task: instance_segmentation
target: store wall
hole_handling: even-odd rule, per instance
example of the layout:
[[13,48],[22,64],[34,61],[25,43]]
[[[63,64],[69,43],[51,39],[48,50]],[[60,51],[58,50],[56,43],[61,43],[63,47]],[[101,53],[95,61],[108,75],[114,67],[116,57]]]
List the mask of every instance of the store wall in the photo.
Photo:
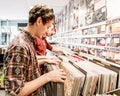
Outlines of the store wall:
[[0,25],[0,46],[4,46],[8,45],[11,40],[19,33],[19,27],[21,26],[18,26],[18,23],[27,23],[27,20],[1,20]]
[[[76,0],[71,0],[67,6],[69,10],[70,11],[65,11],[63,8],[63,10],[57,17],[57,34],[54,36],[53,41],[55,41],[62,47],[66,47],[79,53],[83,56],[87,58],[92,60],[95,59],[102,61],[104,61],[111,64],[120,64],[120,20],[120,15],[119,8],[120,0]],[[69,23],[64,21],[67,19],[63,19],[65,15],[62,15],[66,12]],[[67,23],[68,27],[68,29],[64,30],[64,28]],[[82,1],[86,1],[87,2],[82,2]],[[80,13],[81,11],[81,14],[77,14]]]

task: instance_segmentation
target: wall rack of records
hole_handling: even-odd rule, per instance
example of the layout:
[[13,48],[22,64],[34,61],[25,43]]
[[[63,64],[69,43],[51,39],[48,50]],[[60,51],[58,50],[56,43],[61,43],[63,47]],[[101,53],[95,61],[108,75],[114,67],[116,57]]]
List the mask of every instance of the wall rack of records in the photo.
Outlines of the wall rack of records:
[[[107,96],[107,94],[110,94],[110,96],[120,96],[120,17],[116,17],[120,15],[120,14],[114,17],[113,19],[114,15],[110,20],[109,16],[111,16],[110,7],[108,11],[107,6],[111,4],[109,0],[80,0],[79,4],[81,5],[82,1],[86,1],[84,2],[86,6],[82,9],[79,5],[78,7],[79,13],[83,11],[85,12],[82,15],[78,14],[78,20],[78,27],[73,29],[74,28],[67,27],[71,30],[67,30],[63,31],[58,30],[58,32],[55,36],[57,37],[53,40],[58,42],[58,46],[61,47],[67,48],[71,50],[71,51],[76,53],[71,56],[65,57],[59,57],[63,59],[67,58],[67,62],[75,67],[85,75],[84,82],[84,83],[80,92],[81,96],[94,96],[92,95],[99,96]],[[71,4],[75,5],[73,1],[77,1],[78,0],[72,0],[72,1],[69,5],[70,9]],[[70,17],[71,11],[68,13],[68,17]],[[73,95],[65,95],[68,96],[73,96]],[[80,20],[79,19],[80,18],[82,18],[82,21]],[[74,96],[78,96],[79,95],[75,95]],[[58,28],[60,29],[61,27]]]
[[[77,57],[78,55],[81,59],[76,61],[70,58],[71,61],[74,66],[83,70],[86,72],[89,68],[93,73],[98,74],[102,77],[97,76],[99,77],[98,78],[94,87],[95,87],[95,89],[91,91],[88,92],[88,89],[84,89],[84,88],[88,88],[88,85],[82,85],[84,86],[82,90],[83,90],[81,94],[84,96],[91,96],[93,95],[88,95],[88,93],[92,94],[96,94],[98,95],[96,96],[101,96],[97,94],[100,94],[109,93],[114,94],[114,92],[116,92],[116,95],[119,96],[120,94],[120,17],[97,23],[88,25],[84,27],[82,27],[78,29],[67,32],[59,34],[58,33],[59,37],[57,37],[57,41],[60,43],[62,47],[66,47],[78,54]],[[89,78],[86,78],[84,82],[87,82],[83,84],[88,84],[88,82],[86,80]],[[103,82],[99,81],[99,80],[99,79],[104,81]],[[92,81],[90,82],[91,86],[92,86]],[[100,86],[102,87],[99,87],[99,83],[101,83]],[[117,89],[117,93],[116,91],[112,91]],[[95,79],[96,78],[92,79],[95,80]],[[85,76],[87,76],[86,74]],[[85,67],[82,67],[83,66]],[[104,69],[101,69],[102,68]],[[98,71],[95,71],[96,70]]]
[[[93,63],[102,67],[110,71],[115,72],[114,76],[109,78],[108,74],[105,76],[108,76],[108,77],[104,77],[107,72],[101,74],[104,74],[103,78],[110,81],[108,85],[103,85],[100,87],[99,92],[97,91],[92,92],[95,94],[102,94],[114,90],[118,90],[117,91],[110,92],[113,94],[115,92],[120,95],[120,60],[120,17],[117,18],[116,18],[93,24],[88,25],[84,27],[79,28],[71,31],[67,32],[58,33],[57,41],[61,44],[62,47],[66,47],[77,53],[81,58],[85,58],[85,61],[83,65],[85,64],[85,62],[89,64],[85,66],[92,66]],[[112,82],[110,78],[114,78],[114,84]],[[112,86],[107,87],[109,84],[113,84]],[[106,89],[104,90],[103,86],[109,89]],[[86,92],[84,93],[84,92],[81,94],[87,94]],[[86,96],[88,95],[84,95],[82,96]],[[84,69],[85,71],[85,68],[81,68]],[[99,71],[102,70],[101,68]],[[82,62],[78,63],[81,64],[81,63]],[[79,64],[80,68],[82,65],[80,66]],[[95,68],[96,69],[94,66],[93,69]],[[87,62],[86,60],[87,58]],[[107,80],[106,82],[108,82]],[[105,84],[105,82],[103,83]],[[96,86],[98,86],[97,84]],[[97,75],[97,72],[96,73]]]

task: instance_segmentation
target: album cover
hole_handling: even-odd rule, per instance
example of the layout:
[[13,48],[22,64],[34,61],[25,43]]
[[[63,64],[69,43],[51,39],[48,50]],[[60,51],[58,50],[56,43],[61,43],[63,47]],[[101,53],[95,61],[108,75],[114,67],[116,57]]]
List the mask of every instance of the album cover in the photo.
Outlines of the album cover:
[[88,38],[82,38],[81,40],[81,44],[88,44]]
[[80,52],[80,50],[79,46],[76,46],[71,50],[78,53]]
[[82,31],[82,35],[88,35],[88,29],[83,29]]
[[100,58],[104,58],[102,59],[106,58],[106,54],[107,54],[106,50],[102,49],[96,49],[96,56]]
[[88,54],[95,56],[95,48],[88,48]]
[[95,45],[95,38],[82,38],[81,43],[82,44]]
[[89,25],[94,23],[94,13],[92,12],[87,12],[85,18],[86,25]]
[[106,7],[103,7],[95,11],[94,15],[93,19],[94,18],[93,20],[95,20],[92,22],[97,23],[107,20],[106,19]]
[[106,33],[109,33],[107,34],[112,33],[112,26],[110,22],[107,24],[106,25]]
[[106,32],[106,25],[99,25],[101,26],[96,26],[98,30],[97,29],[97,34],[105,34]]
[[110,22],[108,22],[107,27],[107,33],[120,33],[120,18],[118,18],[110,20]]
[[96,27],[90,27],[92,28],[88,28],[88,35],[97,34],[98,30],[98,28]]
[[102,37],[98,37],[97,39],[96,37],[96,45],[99,46],[105,46],[106,42],[106,38]]
[[118,37],[110,37],[112,38],[107,38],[106,40],[107,46],[114,47],[120,47],[120,38]]
[[108,50],[107,52],[106,59],[109,61],[113,62],[117,64],[120,64],[120,52],[110,51]]
[[89,38],[87,39],[88,41],[87,40],[88,43],[86,44],[91,45],[95,45],[96,38]]
[[88,48],[86,47],[81,47],[80,51],[81,49],[81,52],[86,53],[88,53]]
[[107,38],[106,39],[106,46],[109,47],[110,47],[111,43],[114,43],[110,41],[114,41],[110,39],[113,39],[110,37]]
[[112,23],[111,26],[111,32],[114,33],[120,33],[120,21],[118,22]]

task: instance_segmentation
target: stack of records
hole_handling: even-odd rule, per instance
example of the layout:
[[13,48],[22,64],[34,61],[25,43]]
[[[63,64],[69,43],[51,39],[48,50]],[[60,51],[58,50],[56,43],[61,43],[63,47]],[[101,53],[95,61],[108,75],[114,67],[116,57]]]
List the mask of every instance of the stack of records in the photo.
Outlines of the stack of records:
[[93,61],[94,63],[99,65],[103,67],[111,70],[117,73],[117,77],[116,88],[120,88],[120,67],[118,66],[109,64],[105,62],[99,61],[94,59]]
[[[91,67],[90,69],[88,65],[87,65],[85,60],[83,59],[79,60],[79,61],[79,63],[77,62],[74,60],[72,59],[74,58],[69,58],[69,59],[71,63],[72,64],[82,72],[84,73],[86,77],[84,83],[82,94],[82,96],[93,96],[96,92],[97,89],[96,88],[97,84],[101,83],[99,82],[100,74],[97,74],[99,73],[92,70],[91,71]],[[82,63],[80,64],[79,64],[80,62]]]
[[64,69],[64,70],[67,74],[67,78],[64,84],[65,96],[81,96],[82,92],[85,79],[85,75],[80,71],[68,62],[67,58],[66,60],[64,56],[62,57],[61,55],[60,57],[63,61],[63,62],[60,67],[63,69]]
[[106,68],[105,68],[93,63],[86,60],[80,59],[82,60],[77,61],[73,60],[70,56],[70,58],[67,57],[76,68],[77,65],[77,69],[78,67],[81,71],[82,73],[83,71],[86,77],[85,82],[83,89],[82,95],[85,96],[93,96],[95,94],[102,94],[111,90],[114,90],[115,89],[117,85],[116,86],[117,78],[117,73],[113,71]]

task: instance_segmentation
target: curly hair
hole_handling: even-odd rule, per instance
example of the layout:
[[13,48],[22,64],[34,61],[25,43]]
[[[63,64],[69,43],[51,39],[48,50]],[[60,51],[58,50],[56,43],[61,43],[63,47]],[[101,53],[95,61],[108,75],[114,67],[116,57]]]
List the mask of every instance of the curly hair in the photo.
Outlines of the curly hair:
[[38,5],[40,4],[36,5],[29,11],[29,24],[33,25],[36,21],[38,17],[41,17],[42,19],[43,24],[45,24],[50,21],[55,19],[55,15],[53,9],[51,9],[47,7],[44,5]]

